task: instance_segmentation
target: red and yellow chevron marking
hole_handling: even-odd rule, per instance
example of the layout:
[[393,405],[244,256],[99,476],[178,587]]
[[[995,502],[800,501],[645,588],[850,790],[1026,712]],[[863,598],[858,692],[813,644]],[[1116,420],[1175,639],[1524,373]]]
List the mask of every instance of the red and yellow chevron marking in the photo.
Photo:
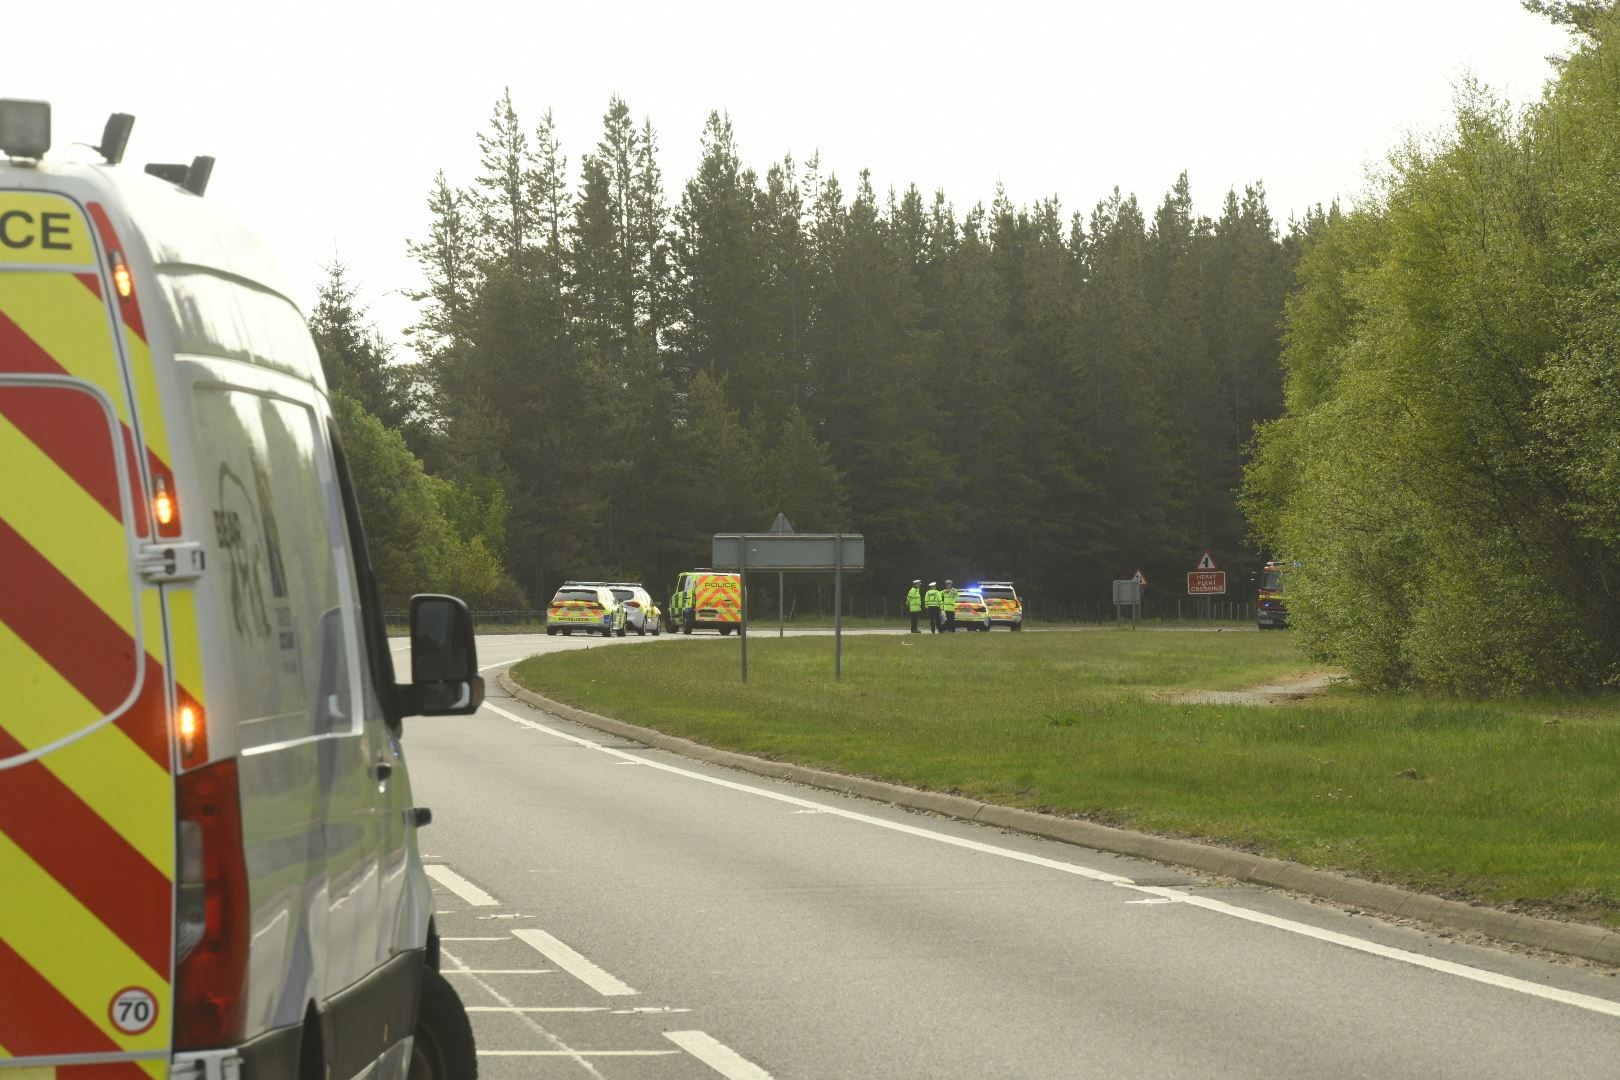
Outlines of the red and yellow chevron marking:
[[597,602],[580,600],[569,600],[552,603],[548,606],[547,621],[561,623],[598,623],[606,613],[604,608]]
[[[149,464],[155,475],[163,477],[172,492],[173,477],[167,465],[171,458],[165,427],[161,421],[162,414],[147,336],[138,295],[119,300],[124,347],[129,363],[138,411],[144,422],[143,429]],[[105,209],[99,203],[91,202],[88,207],[103,245],[110,250],[116,249],[119,242]]]
[[741,585],[737,575],[716,574],[705,576],[699,580],[694,591],[693,609],[698,612],[713,610],[714,616],[705,621],[732,623],[742,620],[741,599]]
[[[123,362],[98,273],[81,273],[77,263],[60,271],[0,269],[0,562],[7,566],[7,587],[0,591],[0,670],[7,672],[9,707],[0,714],[0,759],[9,759],[92,728],[107,715],[117,719],[37,760],[0,771],[0,1060],[86,1054],[152,1054],[152,1059],[0,1071],[4,1076],[155,1077],[165,1076],[172,1019],[174,810],[170,725],[171,697],[187,700],[201,691],[200,653],[190,591],[143,588],[132,575],[130,534],[147,535],[150,525],[139,463],[156,475],[168,475],[150,355],[125,352],[145,370],[130,372],[138,398],[143,377],[152,391],[133,424]],[[157,1020],[145,1031],[123,1031],[114,1020],[113,999],[129,987],[146,991],[157,1006]],[[105,411],[90,393],[74,387],[6,384],[12,373],[65,375],[102,388],[121,422],[110,432]],[[120,492],[116,464],[124,456],[133,490]],[[89,233],[81,213],[66,199],[54,198]],[[0,207],[13,207],[16,193],[0,193]],[[165,632],[173,644],[174,684]]]

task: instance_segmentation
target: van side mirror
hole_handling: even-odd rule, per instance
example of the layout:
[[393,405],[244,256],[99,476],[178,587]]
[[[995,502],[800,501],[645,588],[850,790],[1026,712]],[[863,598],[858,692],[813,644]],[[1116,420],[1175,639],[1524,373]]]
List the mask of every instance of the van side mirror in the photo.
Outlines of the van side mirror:
[[484,682],[478,672],[472,619],[466,605],[457,597],[429,594],[412,596],[410,611],[410,629],[412,682],[407,689],[407,713],[414,715],[467,715],[476,712],[484,699]]

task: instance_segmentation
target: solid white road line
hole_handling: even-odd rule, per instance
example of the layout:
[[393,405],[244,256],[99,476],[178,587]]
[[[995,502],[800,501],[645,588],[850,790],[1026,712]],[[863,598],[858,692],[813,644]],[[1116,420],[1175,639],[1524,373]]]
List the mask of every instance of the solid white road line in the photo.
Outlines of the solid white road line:
[[572,1006],[550,1007],[488,1006],[464,1006],[464,1010],[468,1012],[515,1013],[570,1013],[603,1012],[609,1011],[606,1006],[594,1007]]
[[571,974],[604,996],[631,996],[638,992],[602,969],[567,945],[546,932],[534,929],[517,929],[512,934],[533,948],[559,967]]
[[443,864],[425,864],[424,869],[429,876],[473,906],[499,906],[499,901]]
[[456,936],[454,937],[441,937],[440,942],[462,942],[485,941],[504,941],[508,939],[503,936],[485,936],[481,937],[469,936]]
[[499,706],[486,702],[484,708],[526,727],[567,740],[618,758],[642,764],[648,767],[810,810],[843,817],[890,830],[920,837],[962,848],[999,856],[1107,883],[1132,884],[1129,878],[1089,868],[935,832],[902,822],[892,821],[843,808],[814,802],[781,792],[769,790],[632,755],[521,717]]
[[1610,1016],[1620,1017],[1620,1003],[1587,995],[1546,986],[1520,979],[1367,941],[1337,932],[1242,908],[1200,895],[1177,893],[1163,887],[1133,886],[1142,891],[1165,895],[1181,903],[1338,945],[1438,972]]
[[567,1057],[578,1059],[608,1057],[635,1057],[674,1056],[680,1052],[675,1050],[558,1050],[554,1051],[536,1050],[477,1050],[477,1057]]
[[702,1031],[664,1031],[665,1037],[729,1080],[772,1080],[770,1074]]
[[[1620,1017],[1620,1002],[1563,990],[1378,944],[1302,923],[1250,911],[1223,902],[1162,887],[1138,885],[1126,877],[932,831],[905,823],[890,821],[835,806],[831,806],[645,758],[633,758],[656,769],[744,793],[834,815],[934,841],[1123,887],[1369,954],[1604,1015]],[[618,758],[631,759],[632,755],[550,727],[486,702],[484,708],[524,726]]]
[[557,969],[475,969],[463,967],[441,969],[441,974],[488,975],[541,974],[555,974]]

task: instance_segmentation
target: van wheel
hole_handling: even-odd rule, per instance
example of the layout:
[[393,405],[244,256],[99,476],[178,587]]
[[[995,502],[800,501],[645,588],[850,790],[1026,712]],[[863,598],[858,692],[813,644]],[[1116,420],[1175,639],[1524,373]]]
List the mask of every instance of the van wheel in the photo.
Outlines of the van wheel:
[[683,626],[680,632],[685,635],[690,635],[693,629],[689,626]]
[[475,1042],[470,1023],[462,1003],[447,980],[437,971],[426,969],[423,974],[421,997],[408,1076],[408,1080],[475,1080],[478,1070]]
[[554,628],[546,628],[546,636],[556,636],[558,631]]
[[572,630],[569,628],[565,628],[561,630],[562,635],[566,637],[571,637]]

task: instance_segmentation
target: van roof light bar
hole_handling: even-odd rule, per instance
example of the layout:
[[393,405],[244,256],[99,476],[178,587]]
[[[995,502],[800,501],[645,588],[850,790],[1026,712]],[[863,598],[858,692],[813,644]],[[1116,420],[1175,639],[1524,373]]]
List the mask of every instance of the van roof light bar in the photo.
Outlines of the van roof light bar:
[[0,99],[0,153],[14,158],[41,159],[49,149],[51,142],[51,110],[48,102],[16,99]]

